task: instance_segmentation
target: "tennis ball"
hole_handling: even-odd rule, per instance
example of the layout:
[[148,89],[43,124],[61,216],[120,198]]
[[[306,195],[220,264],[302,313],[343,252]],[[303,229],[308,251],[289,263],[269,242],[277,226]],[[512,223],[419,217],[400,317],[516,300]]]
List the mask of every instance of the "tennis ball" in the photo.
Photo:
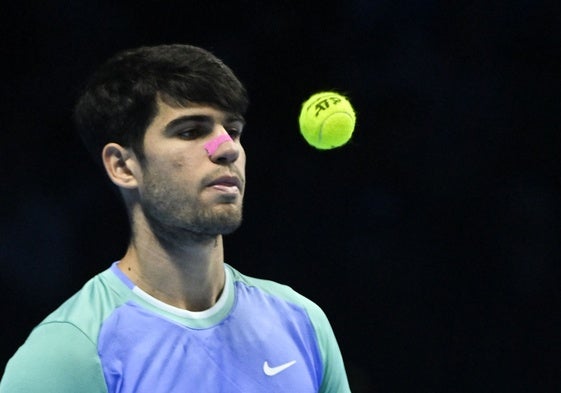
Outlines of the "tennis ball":
[[356,119],[355,113],[348,99],[337,92],[328,91],[326,92],[319,92],[314,94],[302,104],[301,112],[299,118],[299,124],[301,133],[305,140],[312,146],[318,149],[326,150],[339,147],[347,143],[350,139],[354,130]]

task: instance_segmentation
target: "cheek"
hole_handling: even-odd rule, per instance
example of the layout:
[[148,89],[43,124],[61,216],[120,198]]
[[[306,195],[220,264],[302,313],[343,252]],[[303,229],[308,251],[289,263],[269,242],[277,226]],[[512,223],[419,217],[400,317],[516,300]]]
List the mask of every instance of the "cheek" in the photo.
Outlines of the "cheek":
[[244,168],[245,168],[246,162],[246,154],[244,149],[242,148],[240,151],[240,156],[239,154],[238,162],[239,162],[241,167]]
[[148,162],[147,171],[154,182],[160,183],[164,187],[176,187],[172,184],[180,183],[184,184],[188,182],[187,175],[193,171],[188,169],[190,163],[184,157],[177,155],[167,155],[165,156],[152,156]]
[[177,157],[170,161],[170,167],[176,170],[179,169],[183,169],[186,165],[185,159],[184,159],[181,157]]
[[188,153],[184,151],[174,151],[170,148],[169,150],[160,154],[154,156],[153,161],[154,165],[164,171],[173,171],[182,170],[193,166],[194,157]]

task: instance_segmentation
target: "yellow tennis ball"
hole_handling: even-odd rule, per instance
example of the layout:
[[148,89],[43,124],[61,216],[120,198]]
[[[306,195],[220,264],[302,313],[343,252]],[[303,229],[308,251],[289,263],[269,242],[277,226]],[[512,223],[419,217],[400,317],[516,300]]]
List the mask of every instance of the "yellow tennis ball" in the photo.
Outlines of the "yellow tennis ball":
[[314,94],[307,100],[303,103],[299,119],[299,124],[301,133],[305,140],[312,146],[318,149],[326,150],[336,148],[345,144],[350,140],[354,130],[356,121],[356,116],[353,107],[347,98],[336,92],[327,91]]

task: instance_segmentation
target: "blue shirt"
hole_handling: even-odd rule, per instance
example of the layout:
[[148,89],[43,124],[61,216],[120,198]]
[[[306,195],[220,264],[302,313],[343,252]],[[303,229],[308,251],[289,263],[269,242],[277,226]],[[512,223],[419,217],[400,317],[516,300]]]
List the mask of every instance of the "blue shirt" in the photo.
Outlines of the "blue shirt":
[[317,305],[288,287],[273,282],[248,277],[225,264],[226,278],[224,291],[213,308],[200,312],[191,312],[168,305],[152,297],[133,284],[114,263],[109,269],[93,278],[77,293],[35,328],[28,339],[9,362],[0,385],[0,393],[69,392],[139,393],[178,392],[292,392],[350,392],[338,345],[326,316]]

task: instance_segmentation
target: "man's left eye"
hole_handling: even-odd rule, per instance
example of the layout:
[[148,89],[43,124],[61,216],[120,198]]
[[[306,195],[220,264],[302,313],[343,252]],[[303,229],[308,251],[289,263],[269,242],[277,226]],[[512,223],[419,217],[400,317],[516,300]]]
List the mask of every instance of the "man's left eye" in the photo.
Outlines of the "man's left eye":
[[241,130],[240,130],[236,128],[231,128],[227,130],[228,134],[234,139],[236,139],[240,137],[241,135]]

